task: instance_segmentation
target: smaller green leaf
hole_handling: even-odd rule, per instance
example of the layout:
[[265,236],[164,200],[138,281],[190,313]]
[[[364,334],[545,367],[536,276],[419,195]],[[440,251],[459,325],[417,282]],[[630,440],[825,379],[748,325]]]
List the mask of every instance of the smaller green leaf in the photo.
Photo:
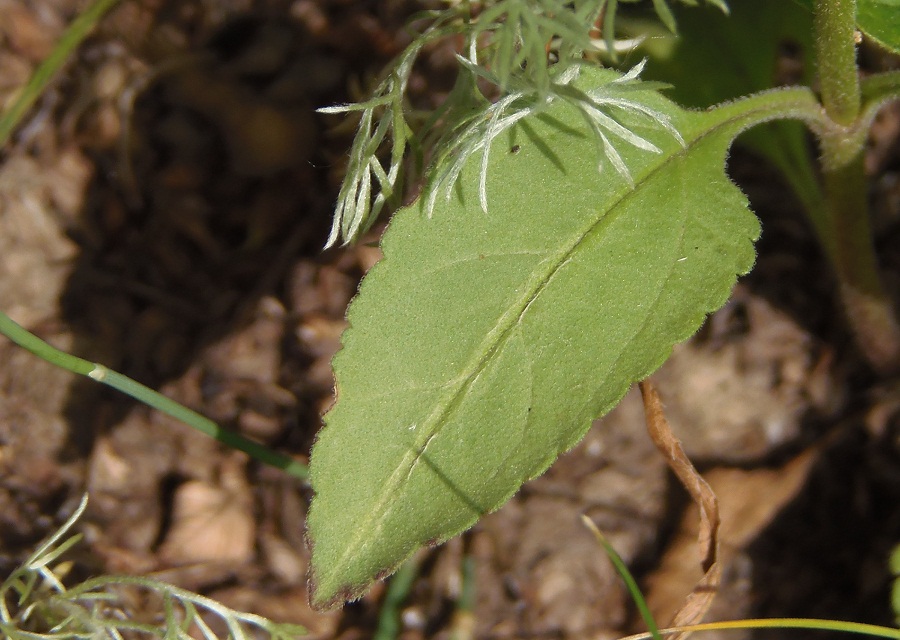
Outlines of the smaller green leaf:
[[857,23],[859,27],[867,36],[892,52],[900,54],[900,0],[859,0],[857,12]]
[[[857,27],[871,39],[890,51],[900,54],[900,0],[858,0],[857,9]],[[814,11],[814,0],[793,0],[798,4],[810,11]]]

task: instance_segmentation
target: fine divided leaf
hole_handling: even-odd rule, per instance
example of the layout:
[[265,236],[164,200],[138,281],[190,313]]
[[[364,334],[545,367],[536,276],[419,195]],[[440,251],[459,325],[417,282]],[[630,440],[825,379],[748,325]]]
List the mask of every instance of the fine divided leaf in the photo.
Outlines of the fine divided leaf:
[[[430,219],[418,204],[397,212],[383,240],[384,259],[370,271],[349,311],[343,347],[334,360],[338,398],[313,450],[310,473],[315,495],[308,520],[314,605],[325,608],[361,595],[372,581],[389,573],[420,546],[447,540],[505,502],[524,482],[542,473],[560,454],[578,443],[594,419],[614,407],[633,381],[644,378],[664,361],[674,344],[695,332],[706,314],[724,303],[737,276],[751,268],[759,226],[742,195],[723,173],[728,146],[747,120],[729,106],[701,113],[684,111],[654,91],[636,86],[625,92],[628,100],[670,117],[684,141],[632,111],[609,108],[618,121],[657,147],[658,153],[619,143],[616,148],[632,179],[606,165],[598,175],[598,143],[582,112],[561,99],[495,138],[487,170],[487,213],[479,205],[480,153],[469,161],[449,202],[437,204]],[[610,82],[613,72],[585,69],[580,81],[582,90]]]

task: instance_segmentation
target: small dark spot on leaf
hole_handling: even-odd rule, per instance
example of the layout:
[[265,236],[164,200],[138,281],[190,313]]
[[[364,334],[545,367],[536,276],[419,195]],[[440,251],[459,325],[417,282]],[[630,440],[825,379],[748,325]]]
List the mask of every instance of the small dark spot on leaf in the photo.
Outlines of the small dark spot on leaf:
[[510,149],[510,153],[512,154],[516,154],[520,151],[521,147],[520,145],[516,144],[517,145],[513,145]]

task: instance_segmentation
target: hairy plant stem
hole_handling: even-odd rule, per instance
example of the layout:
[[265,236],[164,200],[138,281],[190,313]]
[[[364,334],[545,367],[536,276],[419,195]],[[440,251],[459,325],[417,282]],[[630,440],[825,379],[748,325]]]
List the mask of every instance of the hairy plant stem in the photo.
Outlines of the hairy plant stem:
[[822,153],[821,162],[826,200],[826,223],[820,231],[823,243],[838,277],[841,300],[858,345],[870,365],[880,373],[892,373],[900,369],[900,329],[891,302],[881,283],[869,220],[866,179],[863,160],[868,122],[861,115],[861,94],[854,38],[857,0],[816,0],[814,20],[815,46],[826,125],[818,131]]
[[831,238],[826,245],[839,280],[841,300],[860,349],[873,368],[882,373],[893,373],[900,367],[900,331],[890,298],[886,295],[880,279],[869,219],[867,203],[867,181],[864,169],[862,149],[847,159],[841,160],[842,149],[846,140],[825,135],[821,138],[823,174],[827,217],[831,224]]
[[860,111],[860,89],[858,71],[856,63],[855,31],[856,27],[856,0],[815,0],[814,24],[815,40],[815,53],[818,66],[823,104],[830,118],[838,124],[849,125],[855,121]]

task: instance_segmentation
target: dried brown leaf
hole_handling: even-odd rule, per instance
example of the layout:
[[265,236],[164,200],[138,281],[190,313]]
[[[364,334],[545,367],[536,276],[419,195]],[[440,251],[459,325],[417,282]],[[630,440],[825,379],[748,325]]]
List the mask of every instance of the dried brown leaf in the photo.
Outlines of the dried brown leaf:
[[[664,414],[661,400],[652,383],[645,379],[640,385],[649,435],[691,497],[700,509],[700,525],[698,541],[704,575],[691,592],[669,626],[682,626],[699,623],[710,608],[721,581],[722,568],[719,562],[719,527],[720,521],[718,501],[710,486],[697,471],[684,452],[680,442],[674,434]],[[679,634],[674,638],[681,638],[688,634]]]

